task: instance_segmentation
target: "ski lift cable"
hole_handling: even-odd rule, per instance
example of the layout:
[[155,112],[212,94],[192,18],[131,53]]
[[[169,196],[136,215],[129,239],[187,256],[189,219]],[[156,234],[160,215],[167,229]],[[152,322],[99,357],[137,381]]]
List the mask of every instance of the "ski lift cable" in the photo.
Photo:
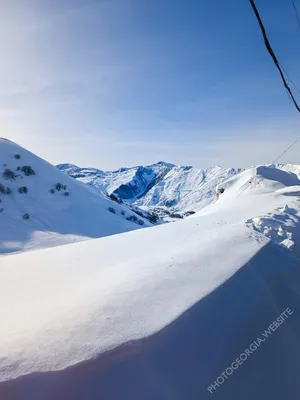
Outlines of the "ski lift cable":
[[295,13],[299,28],[300,28],[300,19],[298,11],[294,0],[290,0],[292,1],[293,8]]
[[[249,0],[259,25],[264,41],[267,50],[272,58],[273,61],[280,74],[283,84],[288,94],[290,99],[298,111],[300,112],[300,108],[286,80],[284,75],[286,75],[289,80],[299,93],[299,91],[296,86],[288,75],[283,69],[278,60],[271,46],[267,36],[266,31],[257,8],[255,4],[254,0]],[[280,155],[276,157],[272,164],[274,164],[285,154],[300,140],[300,135],[296,140],[285,149]],[[256,175],[253,180],[249,182],[249,184],[245,186],[243,190],[238,194],[238,196],[242,194],[247,188],[255,182],[258,178]],[[296,6],[295,5],[294,0],[292,5]],[[300,26],[300,19],[299,22],[299,28]],[[296,13],[297,11],[296,7],[295,9]],[[298,17],[298,12],[297,15]]]
[[[270,55],[275,65],[278,70],[284,86],[289,98],[297,110],[300,112],[300,108],[284,76],[286,76],[295,89],[300,93],[299,89],[297,87],[282,66],[279,62],[272,48],[268,39],[266,31],[257,8],[255,4],[254,0],[249,0],[259,25],[264,41],[266,48]],[[300,136],[292,143],[278,156],[275,159],[271,164],[274,164],[285,154],[300,140]],[[242,194],[251,184],[255,183],[258,178],[256,175],[253,180],[247,183],[250,185],[246,185],[242,191],[238,195],[238,196]],[[299,27],[300,29],[300,19],[294,0],[292,0],[294,11],[295,11]],[[187,196],[191,190],[183,190],[187,192],[183,197],[183,198]]]

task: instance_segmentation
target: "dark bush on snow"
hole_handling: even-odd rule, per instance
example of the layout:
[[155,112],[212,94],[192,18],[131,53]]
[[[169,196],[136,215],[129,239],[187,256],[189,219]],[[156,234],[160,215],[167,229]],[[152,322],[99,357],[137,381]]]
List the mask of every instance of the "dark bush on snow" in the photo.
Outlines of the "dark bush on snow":
[[19,165],[17,168],[17,171],[20,171],[21,169],[21,167]]
[[184,217],[180,214],[176,213],[170,213],[170,217],[174,218],[178,218],[182,219]]
[[3,207],[1,208],[0,209],[0,213],[3,213],[4,209]]
[[133,211],[138,215],[142,217],[144,217],[144,215],[141,211],[134,209]]
[[65,193],[64,191],[64,196],[69,196],[70,194],[67,190]]
[[186,211],[188,212],[184,212],[186,213],[183,215],[188,216],[195,214],[195,211]]
[[1,182],[0,185],[0,194],[7,195],[8,195],[12,192],[10,188],[9,187],[5,187]]
[[123,209],[121,212],[121,215],[125,216],[123,215],[125,215],[125,211]]
[[158,219],[159,218],[155,215],[150,215],[148,218],[149,222],[153,224],[157,223]]
[[144,226],[144,221],[139,219],[138,222],[138,224],[142,226],[143,224]]
[[115,214],[116,212],[114,208],[110,207],[108,209],[111,213]]
[[14,180],[17,176],[14,172],[7,168],[6,168],[3,173],[4,180],[5,179]]
[[0,194],[6,194],[6,190],[5,186],[1,183],[0,184]]
[[62,185],[62,189],[65,190],[66,190],[66,185]]
[[55,189],[58,191],[60,191],[61,190],[63,185],[60,183],[56,183],[55,185]]
[[24,186],[23,187],[19,187],[18,192],[19,190],[19,193],[23,194],[24,192],[24,194],[28,193],[28,188]]
[[51,194],[54,194],[55,193],[55,189],[51,188],[50,191]]
[[21,171],[25,174],[23,175],[28,176],[35,175],[35,171],[33,170],[31,166],[23,166],[21,169]]
[[20,154],[16,153],[18,154],[16,154],[13,156],[17,159],[20,159],[21,158]]
[[137,222],[138,220],[138,218],[134,215],[132,215],[126,218],[129,222],[130,221]]
[[111,193],[109,196],[111,200],[112,200],[120,204],[124,203],[123,202],[121,198],[120,200],[115,194]]
[[24,220],[28,220],[30,217],[28,213],[25,213],[23,216],[23,218]]

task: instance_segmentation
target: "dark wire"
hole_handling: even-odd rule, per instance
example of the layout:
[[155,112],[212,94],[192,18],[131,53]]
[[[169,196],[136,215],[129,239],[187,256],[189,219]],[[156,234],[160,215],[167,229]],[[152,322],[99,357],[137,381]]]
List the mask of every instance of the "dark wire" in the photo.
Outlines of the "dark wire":
[[300,108],[297,103],[290,88],[287,83],[282,70],[275,54],[271,46],[266,33],[263,23],[261,19],[258,11],[255,4],[254,0],[249,0],[258,22],[261,30],[266,48],[272,58],[274,63],[280,74],[282,81],[292,100],[296,108],[300,113]]
[[294,0],[291,0],[293,5],[293,8],[295,13],[299,28],[300,28],[300,19],[297,9],[296,5]]

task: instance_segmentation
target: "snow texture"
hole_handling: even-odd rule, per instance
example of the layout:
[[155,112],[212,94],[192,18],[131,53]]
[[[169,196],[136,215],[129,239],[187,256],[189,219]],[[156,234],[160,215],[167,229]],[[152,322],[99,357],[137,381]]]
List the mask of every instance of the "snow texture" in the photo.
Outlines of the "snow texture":
[[[267,228],[280,221],[287,240],[296,242],[300,229],[298,221],[300,181],[295,173],[274,167],[261,166],[245,171],[220,184],[224,191],[218,199],[189,218],[179,222],[78,243],[8,256],[1,259],[0,278],[0,301],[3,306],[0,310],[2,325],[0,332],[0,398],[19,400],[81,399],[126,400],[187,400],[210,399],[214,396],[219,399],[265,400],[271,398],[277,400],[299,398],[300,336],[300,264],[293,247],[278,245],[277,237],[269,234]],[[232,362],[288,307],[294,312],[277,331],[212,394],[207,389]]]
[[177,166],[168,163],[161,162],[144,167],[123,168],[117,171],[107,172],[90,168],[80,168],[70,164],[60,164],[57,167],[69,175],[78,180],[92,186],[97,189],[102,193],[113,193],[125,201],[146,211],[155,210],[159,208],[163,209],[170,210],[174,213],[179,212],[183,214],[190,211],[197,211],[209,204],[215,199],[215,187],[222,182],[239,173],[242,169],[225,169],[219,166],[206,169],[199,169],[188,166]]
[[[10,194],[0,194],[0,253],[4,254],[19,251],[59,245],[89,238],[97,238],[140,228],[142,226],[125,219],[134,213],[126,207],[113,202],[90,187],[79,182],[69,177],[50,164],[17,145],[5,139],[0,139],[0,184],[11,190]],[[22,170],[22,166],[30,166],[35,173],[27,176]],[[11,179],[7,179],[2,175],[6,169],[13,173]],[[27,193],[20,193],[19,188],[27,188]],[[151,225],[145,219],[143,227]],[[24,214],[28,214],[29,219],[23,219]],[[108,208],[113,208],[115,213],[110,212]]]

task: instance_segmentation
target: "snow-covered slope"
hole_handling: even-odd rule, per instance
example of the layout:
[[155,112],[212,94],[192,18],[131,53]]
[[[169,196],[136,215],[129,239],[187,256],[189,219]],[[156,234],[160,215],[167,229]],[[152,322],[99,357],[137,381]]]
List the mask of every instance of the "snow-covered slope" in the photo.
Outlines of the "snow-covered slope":
[[[84,239],[100,237],[135,229],[142,226],[126,219],[134,213],[126,207],[111,201],[91,188],[67,176],[50,164],[17,145],[5,139],[0,139],[0,158],[1,162],[0,173],[0,253],[7,253],[27,249],[52,246]],[[144,227],[150,224],[146,221],[142,221]],[[139,217],[136,222],[143,220]]]
[[117,171],[107,172],[90,168],[80,168],[70,164],[60,164],[57,167],[74,178],[80,181],[91,185],[103,193],[114,194],[123,200],[136,206],[148,211],[160,211],[158,215],[168,211],[172,213],[181,213],[182,215],[186,212],[199,210],[212,202],[215,197],[215,187],[220,183],[239,173],[242,169],[225,169],[219,166],[205,169],[199,169],[188,166],[177,166],[162,162],[144,167],[123,168]]
[[[107,400],[192,400],[216,398],[226,400],[298,399],[300,395],[299,369],[300,365],[300,263],[297,257],[299,246],[300,182],[295,174],[273,168],[259,167],[245,171],[222,184],[224,191],[217,200],[191,217],[180,222],[69,245],[9,256],[2,259],[0,271],[0,304],[8,305],[0,308],[1,329],[0,334],[0,398],[19,400],[66,400],[100,399]],[[270,214],[295,216],[293,236],[294,246],[288,247],[251,226],[250,221]]]

